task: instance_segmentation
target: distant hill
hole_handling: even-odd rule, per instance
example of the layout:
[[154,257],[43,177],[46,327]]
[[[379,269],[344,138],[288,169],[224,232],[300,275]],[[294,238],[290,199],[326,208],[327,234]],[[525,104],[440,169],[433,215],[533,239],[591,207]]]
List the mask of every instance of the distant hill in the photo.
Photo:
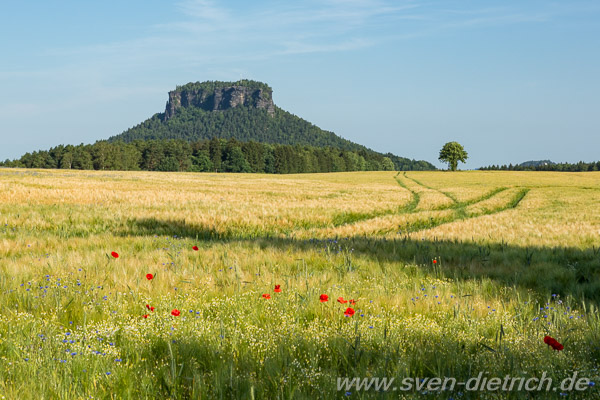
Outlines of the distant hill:
[[540,160],[538,161],[528,161],[518,164],[519,167],[529,168],[533,167],[534,168],[542,166],[549,166],[557,164],[549,160]]
[[362,145],[350,141],[328,131],[323,130],[309,122],[276,106],[272,98],[272,89],[265,83],[249,80],[241,80],[236,82],[224,82],[214,81],[190,83],[178,87],[169,93],[169,98],[164,112],[155,114],[144,122],[108,139],[108,143],[120,141],[130,143],[136,140],[153,140],[176,139],[192,142],[213,139],[235,139],[242,142],[254,141],[264,143],[321,147],[329,147],[358,152],[375,153],[390,158],[397,170],[432,170],[437,168],[427,161],[418,161],[390,154],[378,153]]
[[541,160],[539,161],[529,161],[515,165],[510,164],[508,165],[492,165],[479,168],[481,170],[494,170],[517,171],[548,171],[571,172],[600,171],[600,161],[594,162],[586,162],[580,161],[576,163],[570,163],[566,162],[560,163],[555,163],[549,160]]

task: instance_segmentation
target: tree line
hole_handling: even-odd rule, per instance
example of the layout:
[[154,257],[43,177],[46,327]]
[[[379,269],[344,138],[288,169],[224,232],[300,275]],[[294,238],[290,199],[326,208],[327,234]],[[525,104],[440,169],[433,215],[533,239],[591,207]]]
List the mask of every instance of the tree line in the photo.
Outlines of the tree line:
[[387,170],[430,170],[430,163],[398,157],[391,154],[383,155],[373,151],[362,149],[354,151],[328,147],[261,143],[253,141],[241,142],[233,138],[227,139],[212,138],[211,140],[203,140],[191,142],[175,139],[149,140],[136,140],[131,143],[100,141],[93,144],[61,145],[45,150],[27,153],[17,160],[0,162],[1,166],[10,167],[95,170],[136,170],[159,171],[221,172],[244,172],[284,174],[291,173],[308,173]]
[[268,92],[272,92],[272,88],[268,84],[257,81],[245,79],[242,79],[235,82],[212,81],[196,82],[191,82],[184,85],[176,85],[176,91],[197,91],[214,92],[218,89],[226,89],[235,86],[243,86],[251,90],[262,90]]
[[580,161],[577,163],[549,163],[537,165],[511,165],[513,164],[505,165],[493,165],[479,168],[481,170],[498,170],[521,171],[548,171],[573,172],[600,171],[600,161],[596,162],[586,162]]

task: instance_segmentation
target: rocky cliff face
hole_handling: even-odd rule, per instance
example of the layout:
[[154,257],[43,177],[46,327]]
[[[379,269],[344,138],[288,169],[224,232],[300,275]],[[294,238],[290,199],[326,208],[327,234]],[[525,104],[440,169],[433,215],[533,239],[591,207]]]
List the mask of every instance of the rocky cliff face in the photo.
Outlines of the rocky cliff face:
[[189,88],[183,87],[169,93],[169,99],[166,106],[164,117],[165,121],[174,116],[178,108],[185,107],[196,107],[201,108],[207,111],[222,111],[240,105],[262,109],[266,109],[270,115],[274,115],[275,107],[272,98],[272,90],[269,88],[255,88],[242,85],[232,85],[224,87],[216,87],[211,89],[199,88]]

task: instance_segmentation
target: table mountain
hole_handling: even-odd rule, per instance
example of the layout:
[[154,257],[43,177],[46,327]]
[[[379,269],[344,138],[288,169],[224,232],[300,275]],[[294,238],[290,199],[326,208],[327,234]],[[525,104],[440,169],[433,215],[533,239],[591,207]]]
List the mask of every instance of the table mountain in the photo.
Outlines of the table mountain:
[[[147,120],[108,140],[110,142],[122,141],[128,143],[138,140],[182,139],[191,142],[215,138],[224,139],[234,139],[244,142],[253,141],[265,143],[322,147],[330,147],[353,151],[375,152],[362,145],[352,142],[333,133],[322,129],[303,119],[276,106],[273,101],[271,87],[264,83],[250,80],[242,80],[235,82],[227,82],[213,81],[190,83],[178,87],[169,93],[164,113],[157,113]],[[389,154],[384,155],[392,160],[398,169],[413,169],[410,165],[419,163],[418,169],[436,169],[433,165],[425,161],[415,161]]]

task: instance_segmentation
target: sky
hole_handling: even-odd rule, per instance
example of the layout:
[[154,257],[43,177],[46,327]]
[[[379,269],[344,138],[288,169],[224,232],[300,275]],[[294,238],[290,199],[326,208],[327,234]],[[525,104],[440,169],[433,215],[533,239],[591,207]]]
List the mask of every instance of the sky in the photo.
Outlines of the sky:
[[163,110],[170,90],[189,82],[212,80],[235,81],[241,78],[262,81],[273,87],[274,104],[319,126],[375,150],[428,161],[441,168],[445,166],[437,159],[444,142],[459,141],[470,156],[459,168],[472,169],[487,165],[547,159],[557,162],[598,161],[600,155],[600,1],[470,1],[336,0],[314,1],[106,0],[100,2],[23,0],[3,4],[0,19],[0,160],[19,158],[22,154],[63,144],[91,143],[120,133]]

